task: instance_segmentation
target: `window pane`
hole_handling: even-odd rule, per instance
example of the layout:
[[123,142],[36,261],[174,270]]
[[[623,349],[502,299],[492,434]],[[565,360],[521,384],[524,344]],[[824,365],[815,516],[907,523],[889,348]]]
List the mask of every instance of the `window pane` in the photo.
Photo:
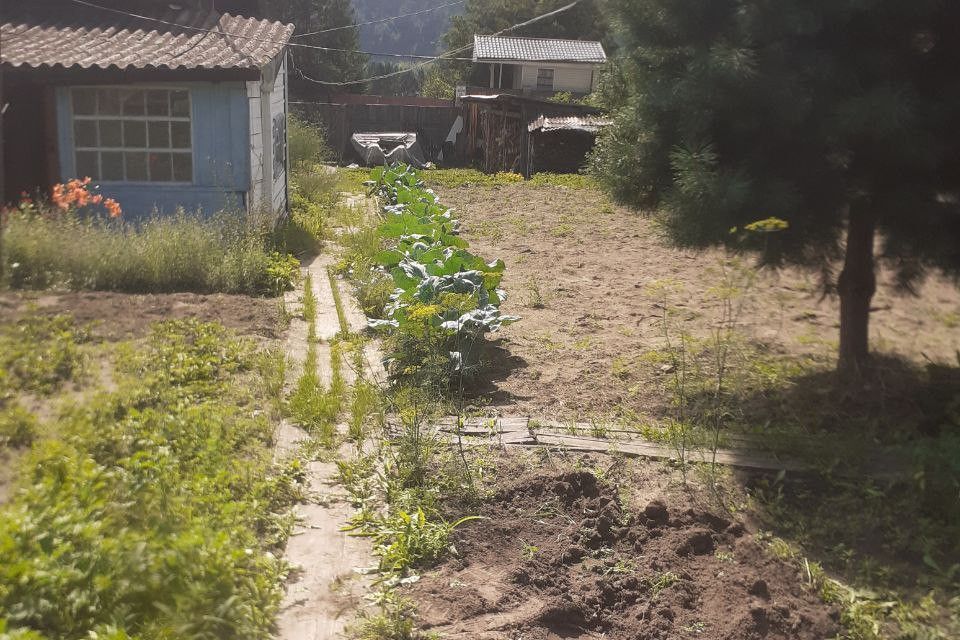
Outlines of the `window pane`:
[[97,122],[93,120],[74,120],[74,142],[76,147],[97,147]]
[[150,181],[172,181],[171,153],[153,153],[149,154],[150,176]]
[[79,151],[75,153],[76,166],[75,168],[77,177],[89,177],[95,180],[99,180],[98,161],[98,154],[94,151]]
[[124,178],[124,171],[123,154],[120,152],[101,152],[101,162],[102,174],[101,179],[107,181],[122,181]]
[[121,98],[123,115],[130,116],[143,116],[145,113],[145,95],[143,91],[137,90],[125,90],[121,92]]
[[146,123],[142,121],[123,121],[124,143],[123,147],[132,148],[146,148],[147,138]]
[[74,89],[72,92],[73,110],[74,114],[81,115],[91,115],[95,114],[96,108],[96,90],[92,89]]
[[172,147],[182,149],[186,149],[191,148],[191,126],[189,122],[171,122],[171,131]]
[[180,153],[172,154],[173,160],[173,179],[177,182],[192,182],[193,178],[192,173],[192,154]]
[[124,154],[126,169],[126,179],[129,181],[148,181],[147,166],[147,154],[144,152],[127,152]]
[[164,90],[152,90],[147,92],[147,114],[151,116],[170,116],[169,101],[169,92]]
[[99,146],[104,147],[122,147],[122,133],[121,122],[118,120],[99,120],[99,131],[100,135],[99,142]]
[[175,117],[190,117],[190,110],[189,95],[187,91],[172,91],[170,94],[172,109],[172,115]]
[[149,122],[149,147],[154,148],[170,148],[170,140],[169,123],[165,121],[163,122]]
[[119,90],[115,89],[100,89],[98,92],[98,115],[120,115],[120,97]]

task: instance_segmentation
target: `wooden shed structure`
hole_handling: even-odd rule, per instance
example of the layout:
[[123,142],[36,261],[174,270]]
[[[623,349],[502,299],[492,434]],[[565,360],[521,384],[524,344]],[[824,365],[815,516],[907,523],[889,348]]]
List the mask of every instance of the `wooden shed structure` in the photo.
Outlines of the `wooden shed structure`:
[[264,207],[279,212],[287,210],[287,77],[285,49],[294,25],[227,12],[256,10],[253,0],[222,0],[216,3],[197,0],[97,0],[94,4],[77,0],[31,0],[27,2],[0,2],[0,105],[4,106],[0,139],[1,202],[16,200],[21,192],[46,191],[52,183],[90,176],[105,196],[117,199],[130,214],[168,213],[180,207],[208,212]]
[[461,98],[464,116],[464,130],[462,154],[467,163],[478,166],[488,173],[502,172],[514,172],[529,177],[534,173],[535,167],[533,162],[530,125],[540,117],[571,117],[598,116],[601,110],[586,105],[554,102],[517,95],[501,94],[496,95],[469,95]]

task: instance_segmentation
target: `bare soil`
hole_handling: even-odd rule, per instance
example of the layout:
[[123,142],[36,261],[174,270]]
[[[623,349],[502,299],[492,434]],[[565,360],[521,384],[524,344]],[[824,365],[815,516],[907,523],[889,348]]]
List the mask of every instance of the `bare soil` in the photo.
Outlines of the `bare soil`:
[[761,639],[822,640],[838,633],[838,611],[820,601],[796,568],[770,555],[744,524],[705,505],[693,492],[670,485],[670,470],[661,465],[639,464],[623,486],[600,479],[582,463],[547,470],[515,459],[500,475],[504,480],[478,510],[485,519],[463,525],[454,536],[458,555],[424,576],[408,592],[417,603],[420,627],[446,638],[552,640],[563,638],[604,638],[629,640],[679,638],[746,640]]
[[282,330],[280,323],[280,307],[277,299],[222,294],[210,295],[187,293],[132,295],[112,292],[72,292],[66,293],[0,292],[0,323],[12,322],[28,313],[57,314],[71,314],[79,324],[93,323],[93,334],[103,339],[118,340],[145,335],[153,323],[164,320],[194,318],[206,321],[217,321],[241,334],[272,339],[278,338]]
[[[472,250],[488,259],[501,258],[508,264],[503,286],[511,296],[503,306],[505,312],[522,316],[522,321],[503,329],[490,353],[492,384],[480,392],[493,408],[506,413],[570,419],[663,411],[667,400],[657,385],[657,367],[643,356],[663,346],[663,297],[656,285],[666,285],[672,292],[667,304],[676,311],[673,329],[706,338],[719,317],[719,301],[710,291],[722,282],[719,268],[726,254],[718,250],[699,251],[681,250],[668,243],[652,218],[611,204],[599,191],[549,187],[534,188],[521,184],[494,188],[463,187],[438,190],[442,201],[457,210]],[[820,295],[819,275],[790,267],[776,272],[761,272],[741,315],[741,331],[747,339],[769,353],[815,357],[830,368],[838,339],[838,299]],[[890,274],[882,271],[871,324],[872,347],[878,352],[915,362],[936,361],[957,364],[955,355],[960,346],[960,292],[951,282],[931,276],[919,288],[917,297],[897,291]]]

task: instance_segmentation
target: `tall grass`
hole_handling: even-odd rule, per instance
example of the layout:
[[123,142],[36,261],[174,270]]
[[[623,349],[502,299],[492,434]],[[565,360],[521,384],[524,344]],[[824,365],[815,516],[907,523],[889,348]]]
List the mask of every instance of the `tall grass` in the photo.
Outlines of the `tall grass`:
[[262,295],[279,293],[295,275],[295,265],[275,251],[272,218],[266,215],[225,212],[211,216],[181,212],[168,216],[155,216],[135,223],[70,213],[61,215],[13,215],[8,221],[3,238],[4,272],[10,286],[16,288],[64,288],[76,290],[107,290],[127,292],[166,292],[177,291],[243,293]]

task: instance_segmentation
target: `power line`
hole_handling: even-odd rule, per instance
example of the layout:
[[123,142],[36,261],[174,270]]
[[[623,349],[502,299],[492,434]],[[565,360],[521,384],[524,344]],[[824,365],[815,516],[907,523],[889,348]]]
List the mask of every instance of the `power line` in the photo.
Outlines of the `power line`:
[[292,38],[301,38],[350,28],[366,26],[388,22],[403,18],[414,16],[453,6],[465,3],[468,0],[456,0],[456,1],[441,5],[417,11],[399,15],[355,24],[329,28],[316,31],[293,35]]
[[[473,48],[473,43],[450,50],[423,62],[419,63],[408,68],[377,76],[348,81],[323,81],[308,77],[300,70],[294,67],[300,77],[309,82],[326,86],[348,86],[393,77],[401,74],[415,71],[440,60],[459,60],[463,58],[454,58],[449,56]],[[562,7],[520,23],[513,25],[489,35],[497,36],[531,24],[569,10],[578,4],[582,0],[576,0]]]
[[371,52],[360,50],[328,47],[263,38],[232,33],[217,29],[210,29],[181,24],[153,17],[95,4],[86,0],[70,0],[74,3],[92,8],[119,14],[135,18],[201,33],[226,36],[256,42],[314,50],[361,54],[373,57],[385,57],[421,59],[431,59],[432,56],[413,54],[404,54]]
[[[299,77],[307,81],[326,86],[348,86],[391,77],[415,71],[440,60],[456,60],[469,61],[473,58],[458,58],[452,56],[472,48],[472,43],[450,50],[434,57],[417,55],[372,53],[361,51],[318,46],[230,33],[222,30],[216,30],[180,24],[153,17],[95,4],[86,0],[70,0],[76,4],[179,28],[197,32],[227,36],[251,41],[317,50],[351,53],[360,53],[365,55],[424,59],[424,61],[408,68],[377,76],[348,81],[323,81],[308,77],[296,68]],[[497,36],[521,28],[569,10],[578,4],[582,0],[575,0],[567,5],[488,35]]]

